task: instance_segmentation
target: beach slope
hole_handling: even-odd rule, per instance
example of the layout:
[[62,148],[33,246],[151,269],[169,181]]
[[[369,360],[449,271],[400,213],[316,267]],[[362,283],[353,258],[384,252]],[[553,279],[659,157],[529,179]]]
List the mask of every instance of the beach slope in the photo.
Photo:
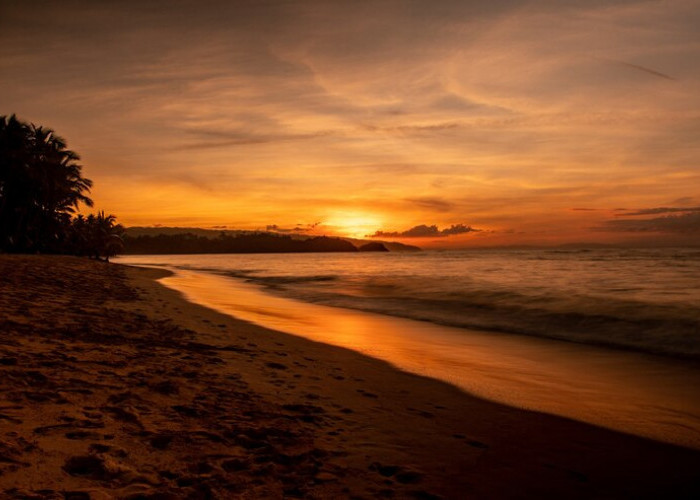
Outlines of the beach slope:
[[700,498],[700,451],[671,446],[556,417],[516,409],[475,398],[441,382],[400,372],[383,362],[346,350],[258,327],[185,301],[180,295],[155,281],[164,271],[135,268],[69,257],[0,255],[0,496],[11,498],[229,498],[331,497],[386,498],[599,498]]

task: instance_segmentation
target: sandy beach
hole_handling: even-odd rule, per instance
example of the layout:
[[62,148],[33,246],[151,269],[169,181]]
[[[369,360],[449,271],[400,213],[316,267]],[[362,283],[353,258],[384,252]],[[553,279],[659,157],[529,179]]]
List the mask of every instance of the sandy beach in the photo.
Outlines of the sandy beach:
[[0,256],[0,496],[8,498],[332,498],[697,498],[700,494],[700,452],[610,431],[571,420],[512,408],[473,397],[447,384],[398,371],[386,363],[346,350],[256,326],[192,303],[155,281],[164,272],[68,257],[4,256]]

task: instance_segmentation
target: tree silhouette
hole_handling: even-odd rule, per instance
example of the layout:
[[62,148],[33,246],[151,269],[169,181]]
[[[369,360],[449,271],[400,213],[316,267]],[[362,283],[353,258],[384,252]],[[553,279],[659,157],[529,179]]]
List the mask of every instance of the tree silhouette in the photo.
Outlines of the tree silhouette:
[[82,230],[81,240],[84,241],[83,248],[87,249],[88,255],[97,259],[103,256],[107,262],[110,257],[115,255],[124,248],[122,237],[121,237],[124,232],[123,226],[116,224],[116,218],[112,215],[105,215],[103,210],[95,215],[89,215],[82,223],[80,218],[74,219],[73,227],[78,235]]
[[121,249],[122,226],[116,224],[114,215],[105,216],[104,211],[86,218],[81,215],[72,217],[79,205],[94,206],[88,195],[93,182],[82,176],[82,168],[77,162],[80,158],[76,153],[67,149],[65,141],[51,129],[20,121],[14,116],[0,116],[0,251],[15,252],[35,252],[70,253],[108,258]]
[[66,142],[50,129],[22,122],[13,115],[0,117],[0,249],[8,251],[56,251],[60,249],[71,216],[80,203],[92,206],[92,201],[87,195],[93,182],[81,176],[81,166],[76,163],[80,156],[66,148]]

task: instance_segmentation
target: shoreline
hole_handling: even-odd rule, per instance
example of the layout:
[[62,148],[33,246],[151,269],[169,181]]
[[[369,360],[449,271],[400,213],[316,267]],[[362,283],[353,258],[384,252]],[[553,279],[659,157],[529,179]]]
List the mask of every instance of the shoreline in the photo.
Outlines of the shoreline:
[[397,369],[449,383],[471,395],[509,406],[556,415],[618,431],[700,450],[700,402],[695,388],[700,386],[700,365],[642,353],[529,336],[462,329],[369,312],[314,304],[272,294],[259,286],[210,272],[157,266],[174,274],[159,280],[165,285],[182,293],[187,300],[263,327],[334,346],[340,346],[389,363]]
[[[319,254],[313,258],[300,254],[200,254],[128,255],[119,257],[116,262],[125,264],[166,266],[172,269],[200,271],[243,280],[271,295],[309,303],[425,322],[452,328],[563,341],[574,344],[683,360],[700,367],[700,346],[695,338],[700,312],[688,298],[700,292],[692,280],[685,282],[669,262],[676,262],[675,254],[660,260],[661,268],[677,277],[676,290],[663,288],[660,270],[643,284],[638,282],[633,263],[640,259],[648,266],[653,256],[641,252],[631,256],[592,255],[582,260],[569,285],[558,283],[563,263],[573,257],[561,258],[547,254],[541,255],[501,252],[486,260],[471,253],[460,251],[446,259],[447,253],[427,253],[420,259],[404,254]],[[538,262],[532,276],[522,270],[532,261]],[[596,265],[603,262],[599,278],[608,285],[596,284]],[[431,265],[437,266],[439,279],[427,272]],[[623,269],[613,268],[617,259]],[[497,267],[503,276],[493,272]]]
[[674,496],[679,499],[699,494],[700,452],[618,433],[558,417],[508,407],[471,396],[443,382],[402,372],[389,364],[349,350],[269,330],[194,304],[154,280],[163,272],[65,257],[0,256],[2,296],[1,395],[0,490],[11,497],[42,490],[45,498],[60,498],[60,491],[82,491],[96,498],[165,494],[178,498],[199,492],[216,497],[338,497],[460,498],[565,496],[569,498]]

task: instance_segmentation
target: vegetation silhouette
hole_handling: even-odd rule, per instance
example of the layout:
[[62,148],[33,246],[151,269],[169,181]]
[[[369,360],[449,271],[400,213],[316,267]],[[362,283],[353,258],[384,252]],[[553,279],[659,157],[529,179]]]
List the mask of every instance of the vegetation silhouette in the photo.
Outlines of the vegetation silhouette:
[[379,242],[369,242],[358,247],[358,251],[363,252],[389,252],[389,250],[383,243]]
[[125,230],[120,224],[116,224],[116,217],[112,215],[105,215],[103,210],[95,215],[91,214],[85,217],[81,214],[72,219],[70,228],[67,248],[71,254],[84,255],[98,259],[103,256],[107,262],[110,257],[122,252],[124,248],[123,235]]
[[187,254],[210,253],[293,253],[316,252],[357,252],[358,250],[353,244],[343,239],[323,236],[306,239],[294,239],[287,235],[277,235],[265,232],[232,235],[221,232],[217,238],[209,238],[191,233],[129,236],[128,234],[124,237],[126,253],[137,254]]
[[[135,239],[141,236],[178,235],[189,233],[193,236],[203,237],[211,240],[219,238],[223,235],[234,236],[249,234],[265,234],[280,237],[285,236],[297,240],[311,239],[316,236],[307,234],[289,233],[283,233],[267,230],[243,230],[226,228],[210,229],[191,227],[178,227],[157,225],[149,227],[143,226],[132,226],[125,229],[125,241],[127,253],[136,253],[131,246]],[[394,241],[370,241],[346,237],[340,238],[352,244],[360,251],[388,251],[392,252],[421,251],[419,247],[408,245]],[[177,240],[158,239],[160,240],[139,240],[134,244],[141,248],[150,248],[149,253],[154,253],[153,246],[157,245],[167,250],[168,246],[167,240],[174,245]],[[361,249],[369,243],[380,243],[363,249]],[[201,247],[205,248],[209,245],[202,240]]]
[[113,215],[105,216],[104,212],[86,217],[74,214],[81,203],[89,207],[93,207],[93,201],[88,195],[93,182],[82,176],[82,166],[76,162],[81,158],[74,152],[67,149],[66,142],[51,129],[20,121],[14,114],[10,116],[0,116],[0,252],[25,253],[57,253],[83,255],[107,259],[121,248],[121,235],[123,228],[116,223]]

